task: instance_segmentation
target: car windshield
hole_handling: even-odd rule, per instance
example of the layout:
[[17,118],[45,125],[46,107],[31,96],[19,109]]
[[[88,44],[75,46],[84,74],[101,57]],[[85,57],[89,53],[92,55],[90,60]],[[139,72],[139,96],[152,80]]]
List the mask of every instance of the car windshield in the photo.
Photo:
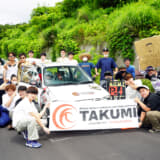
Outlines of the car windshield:
[[64,85],[75,84],[92,83],[92,79],[78,66],[56,66],[52,67],[48,67],[44,68],[43,74],[44,84],[47,86],[49,86]]

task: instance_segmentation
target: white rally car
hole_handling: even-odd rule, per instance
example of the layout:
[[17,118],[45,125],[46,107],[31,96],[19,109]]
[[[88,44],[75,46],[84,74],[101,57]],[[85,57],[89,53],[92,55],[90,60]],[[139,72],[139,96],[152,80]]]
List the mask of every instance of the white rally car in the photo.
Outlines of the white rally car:
[[92,79],[78,66],[76,65],[64,64],[53,62],[54,63],[44,64],[39,64],[31,66],[24,66],[21,75],[21,79],[19,83],[19,85],[24,85],[28,86],[33,85],[37,87],[38,87],[39,91],[38,100],[40,104],[41,107],[49,101],[52,102],[58,101],[62,102],[77,101],[92,101],[107,100],[109,96],[109,93],[100,86],[98,84],[94,83]]

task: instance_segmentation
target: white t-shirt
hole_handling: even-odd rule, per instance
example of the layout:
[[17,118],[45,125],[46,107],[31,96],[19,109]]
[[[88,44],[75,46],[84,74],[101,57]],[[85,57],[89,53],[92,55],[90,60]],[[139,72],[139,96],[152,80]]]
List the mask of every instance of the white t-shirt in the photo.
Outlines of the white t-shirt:
[[27,58],[26,61],[27,61],[31,64],[37,60],[34,58]]
[[16,126],[21,119],[31,119],[35,118],[30,115],[31,112],[38,113],[38,112],[33,102],[30,102],[28,98],[27,97],[25,98],[20,102],[19,103],[16,107],[13,112],[13,119],[12,117],[13,122],[12,123],[13,127],[17,127]]
[[58,57],[56,62],[63,63],[68,63],[68,61],[69,61],[67,57],[61,58],[63,57],[59,57],[59,59]]
[[5,104],[9,101],[11,97],[7,94],[4,94],[2,97],[2,106],[9,110],[10,111],[12,111],[13,110],[15,106],[15,102],[18,100],[19,96],[18,95],[14,97],[12,102],[11,103],[9,107],[6,107]]
[[78,65],[78,64],[77,60],[72,59],[74,60],[69,60],[68,58],[68,63],[72,65]]
[[6,79],[10,81],[11,79],[11,77],[13,74],[17,76],[18,70],[18,65],[16,64],[12,66],[7,65],[8,69],[6,71]]
[[[132,99],[137,98],[135,97],[141,98],[140,93],[136,90],[132,88],[129,86],[126,88],[126,99]],[[142,81],[140,80],[134,80],[135,85],[137,86],[141,86],[142,85]]]

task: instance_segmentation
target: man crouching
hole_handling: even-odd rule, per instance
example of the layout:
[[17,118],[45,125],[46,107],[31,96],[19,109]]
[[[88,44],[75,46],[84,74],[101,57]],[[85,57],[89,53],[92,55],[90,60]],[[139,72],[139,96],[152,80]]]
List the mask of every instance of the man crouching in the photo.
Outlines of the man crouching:
[[139,126],[141,127],[142,125],[146,127],[149,127],[151,124],[152,129],[149,130],[149,132],[160,132],[160,96],[155,93],[151,93],[148,87],[144,85],[140,86],[137,89],[140,93],[143,99],[143,101],[142,101],[137,98],[134,100],[139,104],[140,108],[140,113],[141,111],[140,117],[140,121]]
[[33,102],[32,101],[36,99],[38,93],[38,89],[36,87],[32,87],[32,86],[27,89],[27,95],[16,107],[13,113],[13,126],[17,131],[22,133],[23,134],[26,141],[26,146],[29,147],[34,148],[38,148],[42,146],[42,144],[38,143],[39,135],[38,131],[41,127],[43,129],[46,134],[50,134],[50,132],[48,128],[44,126],[45,122],[41,119],[45,112],[48,107],[49,109],[50,104],[48,103],[39,114]]

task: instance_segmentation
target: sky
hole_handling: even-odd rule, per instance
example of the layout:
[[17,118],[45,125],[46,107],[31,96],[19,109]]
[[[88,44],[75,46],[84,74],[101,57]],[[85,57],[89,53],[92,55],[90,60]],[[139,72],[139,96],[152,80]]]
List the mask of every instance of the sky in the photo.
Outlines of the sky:
[[60,2],[63,0],[0,0],[0,24],[15,24],[22,23],[26,22],[26,23],[30,20],[30,16],[33,8],[35,8],[39,5],[40,6],[54,6],[56,2]]

